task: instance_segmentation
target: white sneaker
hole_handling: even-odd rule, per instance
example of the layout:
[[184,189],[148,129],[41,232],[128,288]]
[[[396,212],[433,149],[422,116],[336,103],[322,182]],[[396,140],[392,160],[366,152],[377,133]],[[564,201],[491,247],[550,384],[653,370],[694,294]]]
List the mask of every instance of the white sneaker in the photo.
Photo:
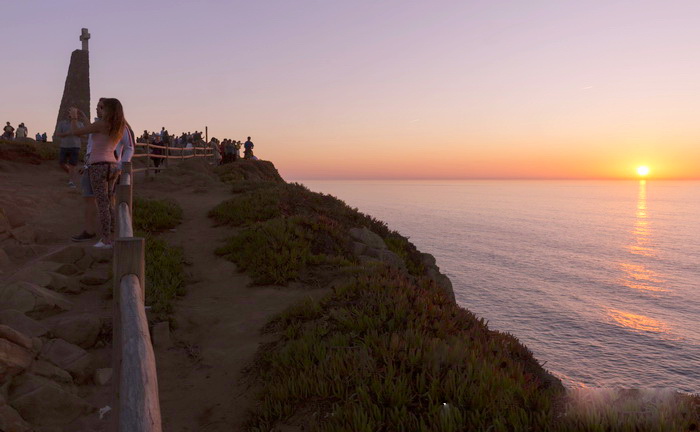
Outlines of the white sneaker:
[[94,244],[93,247],[101,249],[112,249],[112,244],[106,244],[101,240]]
[[71,181],[69,181],[68,184],[69,187],[72,188],[76,188],[76,185]]

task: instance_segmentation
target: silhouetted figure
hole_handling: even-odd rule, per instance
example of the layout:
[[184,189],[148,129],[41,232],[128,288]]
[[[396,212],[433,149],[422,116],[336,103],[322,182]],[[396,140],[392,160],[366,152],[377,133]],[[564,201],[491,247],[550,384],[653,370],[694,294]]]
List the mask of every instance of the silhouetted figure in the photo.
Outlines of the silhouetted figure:
[[16,134],[16,138],[18,139],[22,139],[27,138],[28,132],[28,130],[24,124],[25,123],[20,123],[20,124],[17,129]]
[[244,144],[244,157],[245,159],[249,159],[253,157],[253,151],[254,145],[251,140],[251,137],[249,136]]
[[3,138],[13,140],[15,128],[11,126],[10,121],[6,122],[6,125],[3,130],[4,132],[2,136]]

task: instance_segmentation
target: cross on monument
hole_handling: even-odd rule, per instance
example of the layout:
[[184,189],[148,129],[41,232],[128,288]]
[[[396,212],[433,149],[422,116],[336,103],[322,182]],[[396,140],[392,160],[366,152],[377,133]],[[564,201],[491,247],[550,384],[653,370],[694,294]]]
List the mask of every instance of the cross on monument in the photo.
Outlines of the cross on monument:
[[81,43],[82,41],[82,50],[84,51],[88,51],[88,41],[90,38],[90,33],[89,33],[87,28],[82,28],[80,38]]

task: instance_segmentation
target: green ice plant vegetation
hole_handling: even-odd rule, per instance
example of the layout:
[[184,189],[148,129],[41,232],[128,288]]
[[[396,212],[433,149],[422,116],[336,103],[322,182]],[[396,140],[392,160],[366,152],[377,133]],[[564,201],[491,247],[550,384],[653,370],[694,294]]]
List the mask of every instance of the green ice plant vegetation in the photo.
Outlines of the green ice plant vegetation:
[[234,196],[211,210],[208,215],[219,224],[246,228],[227,240],[225,245],[217,249],[217,253],[237,263],[240,268],[251,273],[256,284],[275,283],[280,284],[297,279],[317,264],[340,263],[349,264],[358,262],[352,253],[352,240],[349,235],[349,227],[366,227],[383,237],[389,249],[397,253],[405,261],[410,273],[419,276],[424,270],[420,260],[420,254],[412,243],[397,233],[389,230],[386,224],[349,207],[343,202],[332,196],[311,192],[301,184],[262,182],[255,186],[255,182],[233,182]]
[[178,204],[171,200],[143,199],[145,198],[134,197],[133,202],[133,213],[134,229],[137,230],[151,232],[159,232],[174,228],[182,221],[182,209]]
[[145,304],[151,307],[151,312],[157,320],[168,319],[172,312],[174,302],[177,296],[184,295],[184,257],[182,248],[171,246],[163,239],[158,236],[159,232],[176,227],[182,219],[182,210],[176,202],[165,200],[153,200],[134,197],[134,204],[133,221],[136,237],[144,237],[146,246],[145,255],[146,283],[146,295]]
[[[286,310],[266,326],[266,331],[276,336],[276,341],[261,348],[252,371],[261,389],[247,423],[248,431],[270,431],[285,426],[317,431],[677,431],[698,430],[698,399],[680,397],[669,402],[635,409],[613,409],[611,404],[586,405],[567,393],[559,381],[544,370],[526,347],[511,335],[489,330],[484,320],[455,304],[435,282],[422,276],[426,270],[420,253],[408,239],[389,229],[385,223],[357,211],[332,196],[312,192],[298,184],[228,179],[234,195],[208,214],[216,223],[230,226],[232,233],[215,252],[234,262],[258,284],[283,284],[295,280],[319,279],[321,274],[337,276],[328,296],[320,300],[309,299]],[[349,229],[363,226],[382,237],[388,248],[405,261],[408,275],[381,265],[363,266],[353,254]],[[655,408],[660,415],[647,415]]]
[[382,270],[372,274],[367,274],[335,289],[331,295],[320,301],[308,300],[280,315],[269,327],[280,335],[280,339],[263,350],[256,369],[263,386],[258,407],[252,414],[248,426],[251,431],[267,431],[300,412],[306,413],[305,420],[311,419],[311,430],[328,431],[384,431],[545,430],[554,420],[553,399],[562,389],[549,384],[532,354],[512,336],[488,330],[484,322],[466,310],[458,307],[433,284],[425,280],[418,282],[398,273]]
[[182,248],[170,246],[166,241],[156,236],[139,232],[146,238],[146,245],[145,257],[146,263],[146,295],[145,304],[151,307],[151,312],[160,320],[167,319],[173,311],[173,303],[178,296],[184,295],[184,258]]

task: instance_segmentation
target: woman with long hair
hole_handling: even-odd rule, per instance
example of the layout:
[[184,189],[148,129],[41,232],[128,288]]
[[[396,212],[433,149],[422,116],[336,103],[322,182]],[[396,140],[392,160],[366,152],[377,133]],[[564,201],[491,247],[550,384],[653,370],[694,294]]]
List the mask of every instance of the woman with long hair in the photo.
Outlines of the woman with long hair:
[[110,195],[118,173],[117,162],[115,155],[115,149],[122,136],[126,124],[123,109],[119,100],[112,98],[101,98],[98,103],[97,110],[99,119],[93,123],[81,128],[78,127],[79,112],[77,108],[69,108],[69,115],[71,122],[71,130],[68,134],[77,135],[92,134],[92,149],[87,163],[90,182],[94,194],[97,207],[99,222],[98,232],[102,238],[93,246],[99,248],[112,248],[112,237],[113,213],[111,209],[111,202]]

